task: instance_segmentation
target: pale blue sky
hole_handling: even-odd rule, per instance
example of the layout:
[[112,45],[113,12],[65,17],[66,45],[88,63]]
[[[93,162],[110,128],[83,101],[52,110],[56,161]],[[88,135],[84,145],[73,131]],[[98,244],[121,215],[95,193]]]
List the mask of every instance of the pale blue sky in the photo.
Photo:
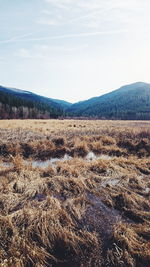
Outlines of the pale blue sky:
[[36,93],[50,97],[68,100],[74,102],[103,94],[126,84],[138,81],[150,82],[150,0],[0,0],[0,84],[7,86],[30,90]]

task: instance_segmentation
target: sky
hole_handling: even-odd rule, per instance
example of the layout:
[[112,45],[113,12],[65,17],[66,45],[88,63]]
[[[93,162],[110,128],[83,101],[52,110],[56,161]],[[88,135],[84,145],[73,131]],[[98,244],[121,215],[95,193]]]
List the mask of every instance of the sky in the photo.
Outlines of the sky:
[[38,94],[53,98],[64,99],[71,102],[75,102],[104,94],[120,87],[124,85],[139,81],[150,82],[150,0],[0,0],[0,84],[4,86],[18,88],[31,91]]

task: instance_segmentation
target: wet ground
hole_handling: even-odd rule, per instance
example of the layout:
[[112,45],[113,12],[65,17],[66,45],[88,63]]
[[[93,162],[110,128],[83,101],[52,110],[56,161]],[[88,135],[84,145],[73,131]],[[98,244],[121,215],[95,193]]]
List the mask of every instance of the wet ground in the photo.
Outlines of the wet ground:
[[[59,158],[52,158],[45,160],[24,160],[24,164],[26,165],[30,165],[34,168],[39,168],[43,169],[48,167],[49,166],[53,165],[58,162],[62,162],[70,160],[74,158],[72,157],[67,154],[66,153],[63,157]],[[98,159],[102,159],[106,160],[112,158],[112,157],[103,154],[99,155],[94,154],[96,153],[90,152],[89,152],[86,157],[83,158],[87,161],[92,161]],[[13,163],[5,162],[1,162],[0,165],[0,167],[13,167]]]

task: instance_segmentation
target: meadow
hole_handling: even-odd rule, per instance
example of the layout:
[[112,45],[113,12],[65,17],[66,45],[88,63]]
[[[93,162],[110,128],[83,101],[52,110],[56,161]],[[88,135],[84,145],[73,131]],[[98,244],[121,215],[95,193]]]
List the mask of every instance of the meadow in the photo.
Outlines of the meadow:
[[[66,120],[0,120],[0,266],[9,267],[78,267],[82,266],[93,267],[145,267],[150,266],[150,121],[144,121],[67,120]],[[44,165],[44,161],[50,163]]]

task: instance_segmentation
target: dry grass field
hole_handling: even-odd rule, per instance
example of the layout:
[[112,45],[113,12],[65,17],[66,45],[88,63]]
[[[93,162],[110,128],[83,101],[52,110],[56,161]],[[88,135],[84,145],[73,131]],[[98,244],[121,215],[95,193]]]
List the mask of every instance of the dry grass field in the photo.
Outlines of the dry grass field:
[[[140,121],[58,120],[9,120],[0,122],[0,267],[45,267],[49,266],[60,267],[145,267],[150,266],[150,121]],[[44,166],[44,162],[50,163]]]

